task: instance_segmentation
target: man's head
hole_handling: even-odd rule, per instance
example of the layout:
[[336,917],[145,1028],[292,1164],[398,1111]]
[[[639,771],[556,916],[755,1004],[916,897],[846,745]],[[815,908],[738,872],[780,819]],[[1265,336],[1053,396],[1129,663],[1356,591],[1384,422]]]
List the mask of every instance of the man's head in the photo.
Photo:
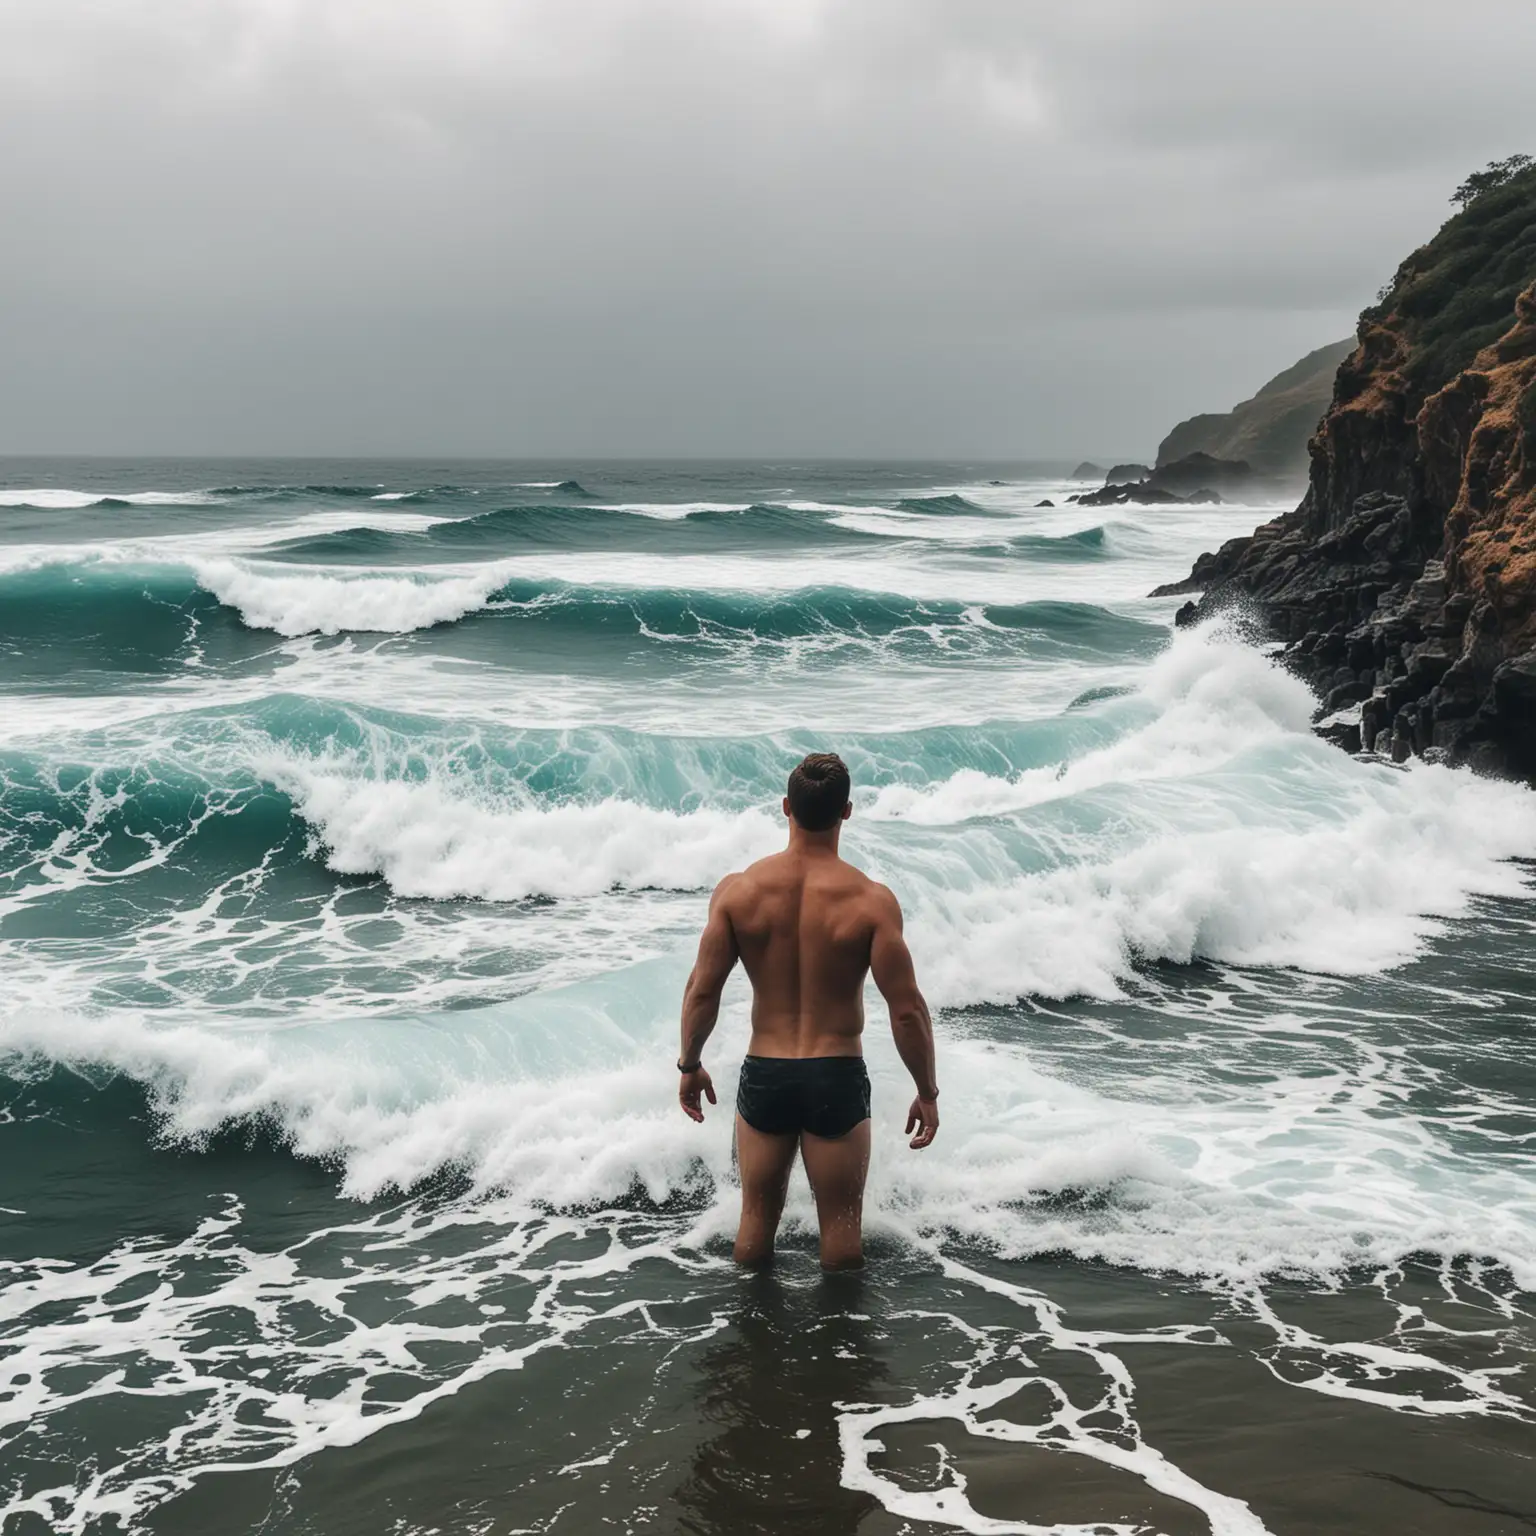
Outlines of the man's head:
[[784,810],[801,829],[812,832],[823,832],[833,828],[850,814],[850,777],[847,767],[838,755],[831,753],[813,753],[806,756],[790,774]]

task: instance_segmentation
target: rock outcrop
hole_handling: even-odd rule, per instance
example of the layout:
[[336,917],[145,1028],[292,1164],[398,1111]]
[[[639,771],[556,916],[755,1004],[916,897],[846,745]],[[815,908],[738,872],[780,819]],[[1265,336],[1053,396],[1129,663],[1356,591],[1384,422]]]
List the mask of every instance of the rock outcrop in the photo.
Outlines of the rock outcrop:
[[1145,480],[1151,472],[1151,467],[1143,464],[1135,463],[1124,463],[1113,466],[1107,473],[1104,484],[1108,486],[1130,483],[1135,483]]
[[1153,488],[1185,496],[1215,492],[1241,492],[1256,479],[1252,467],[1247,461],[1221,459],[1202,452],[1195,452],[1167,463],[1160,463],[1147,475],[1146,484]]
[[1331,406],[1310,443],[1310,482],[1300,507],[1198,561],[1190,578],[1160,592],[1204,591],[1179,614],[1186,621],[1242,604],[1284,642],[1287,663],[1320,690],[1325,730],[1344,745],[1404,759],[1414,752],[1526,777],[1536,776],[1536,172],[1533,168],[1481,194],[1401,266],[1388,292],[1361,316],[1357,345],[1337,371]]
[[1108,484],[1095,491],[1068,496],[1066,501],[1086,506],[1096,507],[1122,505],[1179,505],[1197,503],[1220,503],[1220,494],[1204,488],[1189,495],[1182,495],[1156,486],[1145,480],[1133,483]]
[[1075,480],[1101,480],[1105,472],[1101,467],[1089,461],[1083,461],[1074,470],[1071,478]]
[[[1227,491],[1242,491],[1253,479],[1251,467],[1245,463],[1218,460],[1202,453],[1196,453],[1151,471],[1144,466],[1126,464],[1112,470],[1100,490],[1067,496],[1068,501],[1090,506],[1219,503],[1223,498],[1217,486]],[[1129,472],[1143,469],[1144,474],[1130,479]]]
[[1336,369],[1355,347],[1353,338],[1317,349],[1266,383],[1255,395],[1227,412],[1200,414],[1177,424],[1158,447],[1157,469],[1199,452],[1221,460],[1248,462],[1257,477],[1299,486],[1308,478],[1308,441],[1330,403]]

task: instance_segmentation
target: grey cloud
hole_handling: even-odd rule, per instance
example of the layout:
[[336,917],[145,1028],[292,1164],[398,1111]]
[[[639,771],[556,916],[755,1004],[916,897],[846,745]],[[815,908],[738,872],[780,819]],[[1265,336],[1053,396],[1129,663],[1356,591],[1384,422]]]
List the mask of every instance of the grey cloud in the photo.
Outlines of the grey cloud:
[[1340,334],[1407,250],[1433,232],[1460,175],[1493,156],[1532,146],[1524,75],[1536,50],[1536,8],[1521,0],[1232,6],[1203,0],[1083,0],[1056,6],[965,0],[491,0],[139,0],[132,8],[70,0],[13,0],[0,14],[0,183],[14,236],[0,244],[0,450],[136,451],[1065,454],[1146,450],[1178,414],[1226,405],[1303,352]]

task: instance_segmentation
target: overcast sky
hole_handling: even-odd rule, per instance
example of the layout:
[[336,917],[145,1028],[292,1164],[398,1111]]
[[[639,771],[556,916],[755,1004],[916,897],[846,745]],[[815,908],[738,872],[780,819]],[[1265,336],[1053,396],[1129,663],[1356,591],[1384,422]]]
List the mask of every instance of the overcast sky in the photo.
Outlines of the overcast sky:
[[1345,335],[1400,259],[1437,229],[1456,181],[1491,158],[1536,148],[1534,0],[659,0],[4,0],[0,7],[0,452],[1029,456],[1146,454],[1179,416],[1229,405],[1307,350]]

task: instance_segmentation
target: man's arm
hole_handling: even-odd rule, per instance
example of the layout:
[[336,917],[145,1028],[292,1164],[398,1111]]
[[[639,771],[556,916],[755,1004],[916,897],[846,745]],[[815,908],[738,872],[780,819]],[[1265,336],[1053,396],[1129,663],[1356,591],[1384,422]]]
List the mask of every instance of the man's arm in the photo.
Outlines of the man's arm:
[[904,937],[902,914],[895,896],[883,886],[877,888],[877,914],[871,949],[871,975],[888,1006],[893,1036],[899,1053],[917,1087],[917,1096],[910,1107],[905,1132],[916,1133],[909,1145],[918,1150],[930,1145],[937,1133],[939,1121],[936,1101],[938,1094],[932,1024],[928,1007],[917,985],[912,958]]
[[701,1053],[716,1024],[723,987],[740,954],[724,900],[734,877],[729,876],[715,888],[695,963],[685,987],[682,1010],[679,1101],[686,1115],[702,1123],[701,1093],[713,1105],[717,1100],[709,1074],[702,1068]]

